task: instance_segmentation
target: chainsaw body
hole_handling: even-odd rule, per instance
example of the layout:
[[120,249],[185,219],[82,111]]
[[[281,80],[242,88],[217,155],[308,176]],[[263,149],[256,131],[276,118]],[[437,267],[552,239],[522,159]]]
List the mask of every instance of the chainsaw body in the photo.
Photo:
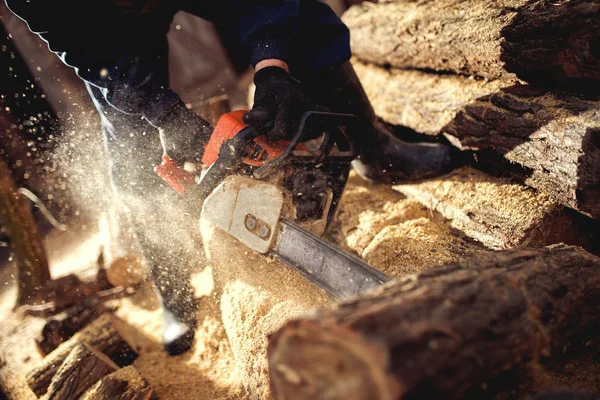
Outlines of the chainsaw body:
[[272,254],[297,271],[335,298],[342,299],[350,298],[390,280],[387,276],[358,259],[338,249],[320,238],[334,215],[347,181],[351,162],[355,157],[352,138],[357,134],[353,129],[361,129],[357,119],[354,115],[317,112],[305,113],[297,130],[290,141],[271,142],[263,135],[242,123],[243,111],[237,111],[221,117],[208,143],[202,160],[206,167],[199,178],[179,167],[166,156],[156,171],[170,185],[185,197],[193,215],[197,212],[201,217],[234,237],[249,248],[261,254]]
[[[239,110],[221,116],[205,148],[202,161],[205,167],[199,178],[176,165],[168,156],[164,156],[162,164],[154,169],[167,183],[191,202],[201,207],[210,195],[219,187],[219,202],[230,205],[229,194],[248,205],[263,202],[266,208],[281,209],[274,213],[294,221],[317,235],[322,235],[335,211],[347,180],[350,162],[354,159],[355,153],[350,138],[357,126],[357,118],[351,115],[320,112],[309,112],[304,115],[294,136],[289,140],[270,142],[266,136],[241,122],[245,110]],[[211,205],[206,205],[202,211],[203,217],[220,226],[227,217]],[[244,184],[233,183],[229,180],[224,183],[228,176],[245,176]],[[261,189],[237,191],[243,186],[247,188],[248,179],[262,182],[250,186]],[[309,134],[317,139],[304,140]],[[281,196],[281,200],[274,201],[272,196]],[[273,189],[268,189],[266,185],[271,185]]]

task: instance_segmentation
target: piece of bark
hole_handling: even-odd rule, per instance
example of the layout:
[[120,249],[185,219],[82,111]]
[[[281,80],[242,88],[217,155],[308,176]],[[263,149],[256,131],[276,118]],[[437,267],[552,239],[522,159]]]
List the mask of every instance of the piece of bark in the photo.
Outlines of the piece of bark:
[[[552,196],[562,204],[594,218],[600,217],[600,98],[585,98],[558,91],[548,91],[517,84],[508,86],[503,81],[481,82],[458,76],[441,76],[414,71],[388,70],[355,62],[356,69],[377,114],[387,122],[408,127],[417,131],[430,134],[446,134],[454,144],[463,148],[489,152],[519,168],[510,168],[510,174],[524,183]],[[490,163],[490,167],[502,172],[508,168]]]
[[18,190],[12,178],[11,171],[0,157],[0,219],[10,238],[11,246],[15,254],[17,266],[17,296],[16,305],[35,304],[43,300],[40,291],[46,282],[50,280],[50,273],[46,254],[36,222],[30,209],[23,199],[19,197]]
[[79,400],[160,400],[147,381],[134,366],[126,366],[106,376],[99,381],[81,396]]
[[0,399],[13,400],[37,400],[38,398],[27,384],[23,376],[14,372],[14,367],[7,362],[4,358],[0,358]]
[[[449,221],[452,227],[492,249],[505,249],[521,246],[542,246],[560,242],[578,245],[591,250],[595,245],[597,237],[590,241],[593,236],[591,231],[574,219],[574,215],[547,195],[506,178],[494,177],[471,167],[462,167],[443,177],[412,184],[405,184],[393,186],[395,190],[412,199],[416,200],[424,206],[439,213]],[[594,229],[600,229],[596,223]]]
[[600,4],[592,0],[555,1],[539,0],[502,0],[491,2],[482,2],[474,0],[442,0],[433,2],[425,1],[396,1],[373,4],[367,3],[347,9],[342,18],[351,30],[351,46],[354,55],[360,59],[379,65],[389,65],[396,68],[440,71],[484,77],[490,79],[515,79],[515,74],[532,81],[549,80],[553,84],[570,79],[600,81],[600,55],[596,50],[596,44],[600,38]]
[[41,354],[46,356],[62,343],[67,340],[89,323],[107,310],[103,303],[96,297],[88,297],[78,304],[48,319],[44,326],[40,335],[35,341]]
[[384,399],[471,398],[487,387],[488,395],[506,385],[517,385],[520,380],[531,376],[529,368],[538,365],[559,365],[576,352],[578,343],[598,343],[600,329],[597,316],[600,311],[600,259],[575,246],[555,245],[543,248],[497,251],[477,256],[466,262],[438,267],[394,281],[329,310],[317,310],[309,317],[292,320],[270,337],[268,351],[271,386],[274,399]]
[[52,379],[46,394],[41,398],[44,400],[66,400],[77,399],[96,382],[119,368],[113,361],[101,352],[84,342],[79,342],[74,345],[69,354],[64,360]]
[[68,340],[60,345],[46,357],[42,360],[41,364],[28,373],[26,378],[29,385],[38,396],[42,396],[47,390],[51,380],[56,373],[62,362],[68,355],[76,344],[80,342],[86,342],[106,355],[114,362],[121,367],[131,364],[137,358],[137,354],[120,334],[113,324],[112,319],[116,318],[106,312]]

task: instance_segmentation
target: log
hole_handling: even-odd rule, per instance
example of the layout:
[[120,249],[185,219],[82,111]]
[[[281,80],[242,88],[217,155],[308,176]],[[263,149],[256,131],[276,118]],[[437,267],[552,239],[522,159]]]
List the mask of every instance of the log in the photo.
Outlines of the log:
[[552,83],[564,82],[572,85],[573,81],[600,83],[600,55],[596,50],[596,44],[600,38],[600,4],[593,0],[556,1],[540,0],[502,0],[493,2],[447,0],[435,1],[397,1],[374,4],[367,3],[352,7],[345,12],[342,18],[350,29],[353,54],[359,59],[382,66],[387,65],[397,68],[439,71],[495,79],[515,79],[515,74],[526,81]]
[[105,355],[88,344],[84,342],[79,342],[74,345],[69,354],[64,360],[52,379],[46,394],[41,398],[44,400],[67,400],[76,399],[99,380],[111,373],[118,370],[118,366]]
[[439,135],[443,127],[451,122],[461,110],[473,101],[484,96],[495,93],[513,83],[500,80],[488,81],[471,79],[459,76],[433,74],[420,71],[409,71],[392,68],[388,69],[364,63],[354,58],[352,63],[378,116],[390,124],[408,127],[420,133],[431,135]]
[[10,238],[11,246],[15,254],[17,266],[18,289],[16,305],[35,304],[43,300],[40,290],[50,278],[48,262],[39,231],[35,220],[28,206],[19,195],[10,170],[0,157],[0,218]]
[[393,189],[414,200],[431,210],[438,212],[449,221],[452,227],[492,249],[499,250],[522,246],[530,246],[535,247],[559,243],[578,245],[591,252],[595,252],[600,224],[587,221],[559,204],[547,195],[506,178],[494,177],[468,166],[457,169],[444,177],[411,184],[395,185]]
[[146,380],[134,366],[126,366],[104,377],[83,394],[79,400],[159,400],[159,398]]
[[516,85],[476,100],[463,109],[442,131],[458,139],[461,146],[500,155],[506,160],[522,168],[510,170],[513,176],[528,185],[549,194],[563,204],[593,218],[600,218],[600,98],[585,99],[558,92],[539,91],[527,86]]
[[107,310],[103,303],[101,303],[99,298],[95,297],[88,297],[78,304],[48,319],[44,326],[40,335],[36,340],[37,347],[41,354],[45,357],[62,343],[67,340],[89,323]]
[[451,264],[399,279],[328,310],[316,310],[312,316],[289,321],[269,338],[268,352],[271,387],[274,399],[386,399],[473,398],[487,388],[487,396],[507,384],[513,388],[538,365],[559,365],[579,350],[578,343],[598,343],[600,300],[600,259],[575,246],[554,245],[538,249],[529,248],[491,252],[477,256],[464,263]]
[[68,340],[64,342],[42,360],[41,364],[28,373],[26,377],[28,384],[37,396],[41,396],[47,391],[51,381],[62,363],[77,343],[83,342],[87,343],[106,355],[120,367],[131,364],[137,357],[137,353],[133,350],[125,339],[120,334],[112,322],[114,317],[106,312]]
[[587,98],[558,91],[547,91],[520,84],[508,86],[501,81],[483,82],[457,76],[441,76],[415,71],[388,70],[355,62],[356,69],[377,114],[387,122],[408,127],[417,131],[434,135],[445,134],[456,146],[497,155],[489,158],[480,157],[481,165],[487,165],[490,170],[510,170],[511,176],[526,184],[550,195],[562,204],[593,218],[600,217],[600,97]]

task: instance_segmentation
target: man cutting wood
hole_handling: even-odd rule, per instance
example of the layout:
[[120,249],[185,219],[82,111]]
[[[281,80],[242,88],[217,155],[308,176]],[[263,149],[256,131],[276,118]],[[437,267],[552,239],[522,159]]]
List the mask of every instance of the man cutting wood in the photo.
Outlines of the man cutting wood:
[[192,345],[196,323],[196,309],[189,280],[190,267],[182,265],[186,250],[184,245],[178,242],[176,232],[165,232],[161,224],[165,219],[166,199],[173,195],[153,171],[162,152],[180,164],[187,162],[198,163],[213,129],[206,120],[192,112],[169,86],[167,33],[175,12],[185,11],[211,22],[233,38],[254,70],[255,95],[252,109],[244,115],[244,122],[258,129],[273,121],[267,136],[272,140],[285,139],[295,128],[306,110],[323,110],[356,115],[368,127],[355,138],[358,154],[351,167],[366,180],[389,183],[422,179],[446,172],[456,165],[456,154],[451,146],[429,143],[407,143],[396,138],[377,122],[373,109],[350,63],[350,39],[348,29],[327,5],[317,0],[296,0],[144,1],[106,0],[90,6],[84,2],[37,0],[6,0],[7,6],[50,46],[65,64],[73,68],[84,82],[100,115],[107,154],[112,188],[132,214],[138,237],[163,306],[163,340],[166,351],[173,355],[185,352]]

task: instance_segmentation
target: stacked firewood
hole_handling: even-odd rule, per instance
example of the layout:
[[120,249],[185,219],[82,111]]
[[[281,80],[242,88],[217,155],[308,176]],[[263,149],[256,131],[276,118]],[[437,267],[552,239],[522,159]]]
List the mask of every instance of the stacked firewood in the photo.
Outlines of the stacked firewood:
[[107,310],[92,320],[90,316],[99,311],[98,304],[82,304],[79,308],[79,313],[73,312],[52,318],[46,324],[42,337],[53,337],[38,348],[45,358],[24,377],[18,376],[5,376],[9,368],[3,368],[0,381],[2,389],[9,398],[17,400],[67,400],[74,399],[97,400],[132,399],[157,400],[158,397],[147,381],[132,364],[139,355],[121,334],[118,327],[118,319]]
[[[583,354],[591,358],[591,368],[599,372],[600,260],[596,246],[600,206],[600,2],[591,0],[504,0],[496,1],[458,0],[393,0],[361,3],[351,7],[341,16],[351,32],[354,65],[379,117],[390,125],[404,127],[398,133],[411,131],[408,141],[420,136],[445,141],[475,155],[473,165],[436,180],[413,185],[397,185],[395,189],[449,219],[454,227],[490,249],[471,259],[406,276],[345,303],[291,320],[270,336],[268,352],[271,391],[275,399],[441,399],[502,398],[522,399],[566,383],[555,380],[534,390],[523,382],[535,380],[541,370],[559,373],[567,363]],[[599,398],[600,394],[556,392],[540,398],[572,399]],[[496,197],[485,198],[476,192],[488,175]],[[537,213],[521,220],[525,200]],[[585,389],[600,392],[600,380]]]
[[486,2],[472,0],[412,1],[400,0],[375,3],[366,2],[348,9],[342,18],[350,28],[355,65],[379,116],[387,122],[410,128],[420,133],[437,136],[443,135],[462,149],[476,149],[480,165],[495,171],[508,172],[526,184],[549,194],[565,205],[593,218],[600,217],[600,100],[598,95],[600,84],[600,3],[593,0],[506,0]]

